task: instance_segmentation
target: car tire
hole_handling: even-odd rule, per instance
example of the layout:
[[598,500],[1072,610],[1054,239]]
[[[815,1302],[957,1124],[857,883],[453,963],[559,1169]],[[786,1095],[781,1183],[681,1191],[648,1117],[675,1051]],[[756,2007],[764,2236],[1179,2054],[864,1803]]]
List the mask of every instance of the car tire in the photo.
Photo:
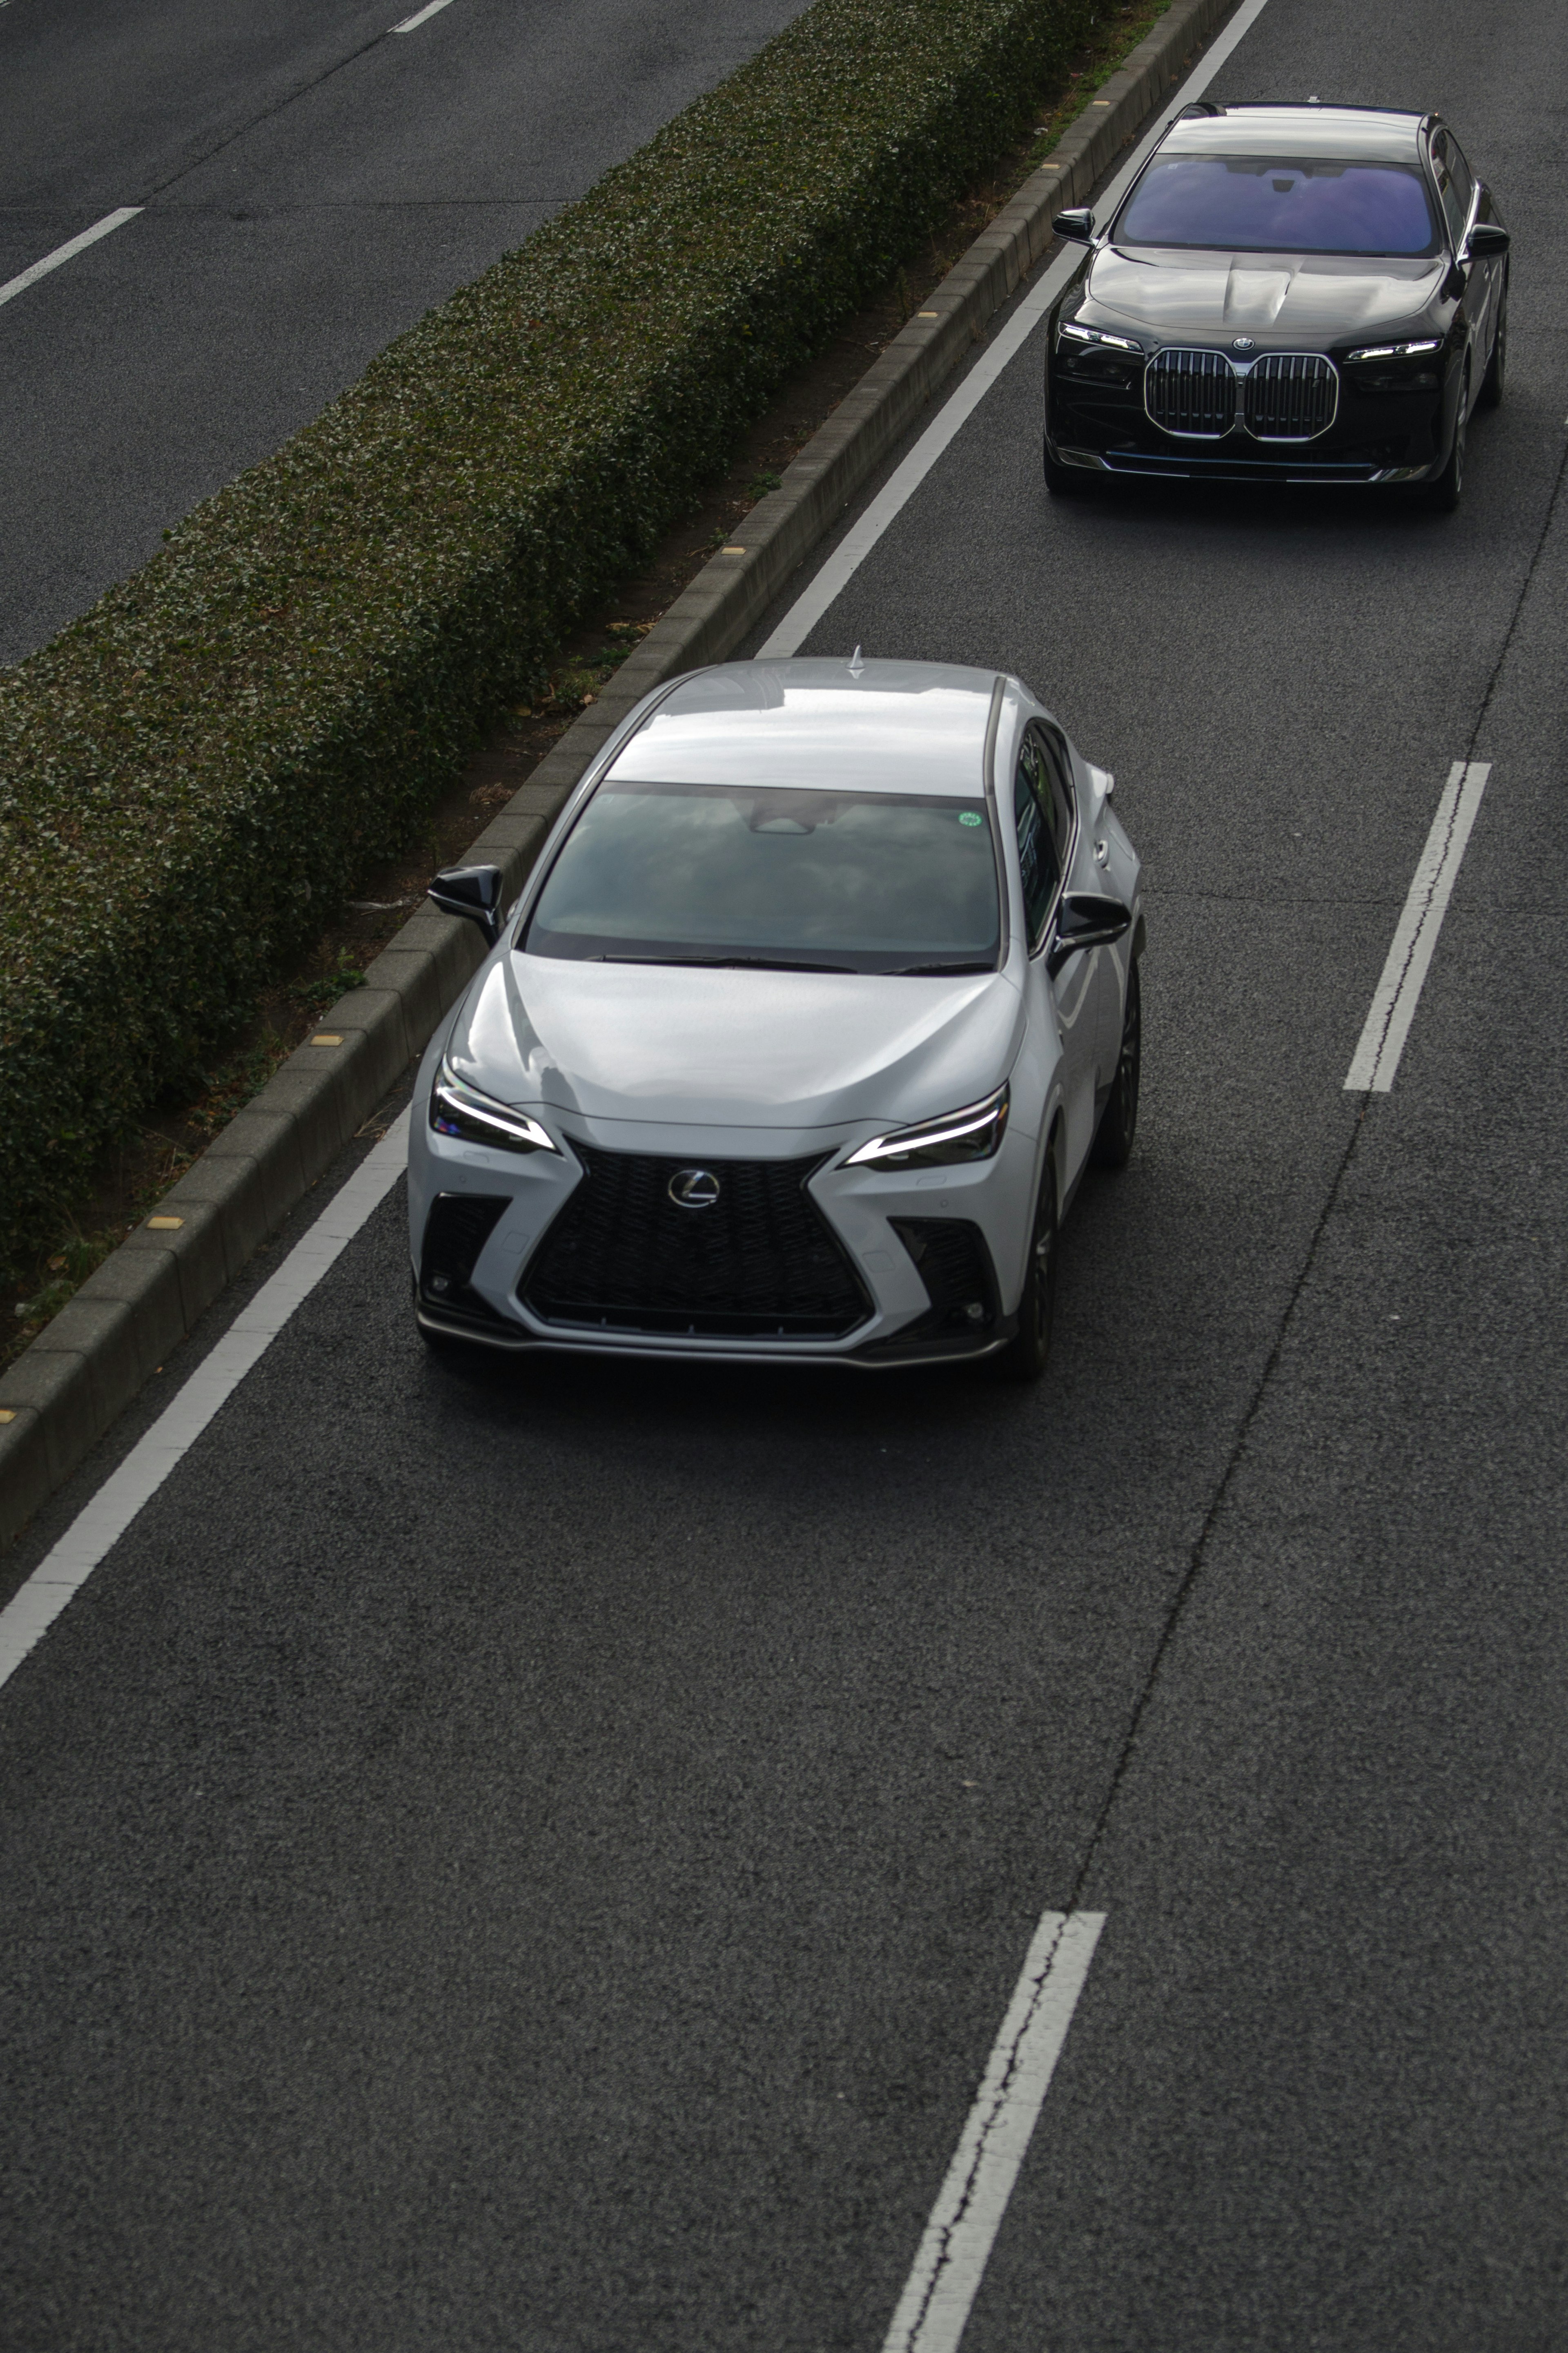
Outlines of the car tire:
[[1046,488],[1053,498],[1068,498],[1081,495],[1086,477],[1080,469],[1064,467],[1053,455],[1047,438],[1043,448],[1043,467]]
[[1468,377],[1467,374],[1461,391],[1448,458],[1443,470],[1427,487],[1427,503],[1439,512],[1453,512],[1461,503],[1465,474],[1468,414],[1469,404]]
[[1501,404],[1505,387],[1507,360],[1508,290],[1505,283],[1491,354],[1478,398],[1477,406],[1489,411]]
[[998,1377],[1009,1382],[1036,1382],[1046,1370],[1053,1331],[1057,1285],[1059,1229],[1054,1155],[1047,1146],[1033,1220],[1028,1266],[1018,1312],[1018,1332],[993,1361]]
[[1139,965],[1135,960],[1129,968],[1121,1047],[1112,1084],[1095,1134],[1090,1155],[1096,1166],[1107,1168],[1124,1168],[1131,1158],[1137,1124],[1141,1068],[1141,988]]

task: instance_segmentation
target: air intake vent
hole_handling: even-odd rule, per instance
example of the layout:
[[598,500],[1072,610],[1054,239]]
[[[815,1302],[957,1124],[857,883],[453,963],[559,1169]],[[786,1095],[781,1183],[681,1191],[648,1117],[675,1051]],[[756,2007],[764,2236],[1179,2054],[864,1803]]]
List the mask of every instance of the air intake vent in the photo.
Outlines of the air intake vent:
[[441,1193],[433,1203],[425,1229],[420,1270],[420,1294],[433,1307],[493,1325],[505,1322],[471,1287],[471,1278],[479,1256],[510,1198]]
[[1228,432],[1236,420],[1237,380],[1229,361],[1223,353],[1200,350],[1167,350],[1157,354],[1151,362],[1145,375],[1145,406],[1152,421],[1166,432],[1186,438],[1217,438]]
[[1249,433],[1260,439],[1305,441],[1328,429],[1336,417],[1339,383],[1337,372],[1328,358],[1319,354],[1271,353],[1260,358],[1248,372],[1245,388],[1245,423]]
[[890,1221],[918,1268],[931,1303],[927,1314],[894,1335],[894,1345],[921,1338],[962,1335],[982,1337],[994,1327],[999,1311],[994,1277],[987,1247],[979,1227],[967,1219],[894,1219]]

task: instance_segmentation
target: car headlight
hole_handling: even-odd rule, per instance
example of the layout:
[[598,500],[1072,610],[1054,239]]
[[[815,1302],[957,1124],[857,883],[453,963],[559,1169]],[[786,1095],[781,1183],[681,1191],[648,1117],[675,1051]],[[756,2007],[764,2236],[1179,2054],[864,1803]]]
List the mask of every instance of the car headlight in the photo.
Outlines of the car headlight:
[[489,1096],[458,1077],[443,1055],[430,1099],[428,1120],[434,1133],[511,1152],[559,1151],[559,1147],[539,1124],[525,1113]]
[[890,1169],[935,1166],[978,1161],[993,1156],[1000,1147],[1008,1117],[1009,1087],[1005,1084],[984,1101],[946,1115],[874,1138],[849,1155],[845,1166],[871,1165]]
[[1139,341],[1122,334],[1089,327],[1076,322],[1064,322],[1059,325],[1058,337],[1072,342],[1099,345],[1121,352],[1142,355],[1143,347]]
[[1354,363],[1413,357],[1432,353],[1441,348],[1441,339],[1427,339],[1415,342],[1392,343],[1353,350],[1346,355],[1348,363]]

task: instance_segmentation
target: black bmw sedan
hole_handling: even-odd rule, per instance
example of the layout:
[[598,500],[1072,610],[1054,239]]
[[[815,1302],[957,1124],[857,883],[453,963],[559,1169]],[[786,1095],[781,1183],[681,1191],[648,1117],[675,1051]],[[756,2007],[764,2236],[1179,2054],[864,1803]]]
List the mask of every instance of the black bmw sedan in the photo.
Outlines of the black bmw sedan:
[[1047,485],[1059,494],[1104,473],[1299,483],[1423,484],[1435,503],[1456,506],[1462,490],[1468,416],[1501,398],[1506,358],[1509,240],[1487,188],[1475,179],[1452,133],[1436,116],[1310,103],[1193,106],[1178,116],[1103,230],[1087,209],[1058,216],[1057,233],[1090,248],[1047,322],[1045,463]]

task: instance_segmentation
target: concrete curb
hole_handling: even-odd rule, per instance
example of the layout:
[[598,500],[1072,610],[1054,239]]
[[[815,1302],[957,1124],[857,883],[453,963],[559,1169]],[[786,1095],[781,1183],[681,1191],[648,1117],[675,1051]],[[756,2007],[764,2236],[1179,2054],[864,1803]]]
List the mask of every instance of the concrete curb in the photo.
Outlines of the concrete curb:
[[[416,913],[301,1047],[0,1379],[0,1546],[6,1545],[87,1455],[169,1353],[306,1194],[423,1048],[482,955],[474,927],[428,910]],[[470,859],[501,866],[510,897],[521,887],[545,829],[616,725],[643,693],[682,671],[726,657],[754,625],[1050,244],[1055,212],[1087,199],[1237,1],[1177,0],[928,301],[926,311],[902,330],[742,524],[744,546],[717,553],[471,849]]]

